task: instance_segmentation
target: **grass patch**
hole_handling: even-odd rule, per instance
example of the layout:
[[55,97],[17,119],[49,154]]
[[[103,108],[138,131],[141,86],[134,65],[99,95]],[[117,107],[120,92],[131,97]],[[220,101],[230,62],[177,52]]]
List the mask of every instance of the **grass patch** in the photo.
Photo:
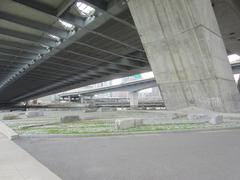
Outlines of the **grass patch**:
[[233,121],[214,126],[207,123],[195,123],[191,122],[183,121],[176,123],[170,122],[172,123],[165,123],[153,125],[145,125],[138,127],[125,130],[117,130],[115,127],[115,122],[109,119],[93,120],[83,121],[68,123],[59,123],[59,120],[55,119],[46,119],[42,119],[22,120],[16,120],[4,121],[7,125],[21,135],[72,135],[81,136],[94,135],[98,136],[109,135],[130,134],[153,133],[165,132],[182,131],[192,130],[207,129],[214,129],[228,127],[226,128],[233,127],[240,127],[240,121]]
[[49,125],[37,127],[22,128],[16,128],[15,126],[14,130],[18,132],[20,134],[42,134],[63,135],[109,135],[134,133],[149,132],[154,133],[168,131],[188,130],[205,128],[209,125],[206,123],[199,123],[195,124],[195,123],[173,124],[174,123],[169,124],[149,125],[144,125],[139,127],[127,129],[128,130],[116,130],[114,122],[110,121],[98,120],[100,121],[89,121],[77,122],[65,124],[59,124]]

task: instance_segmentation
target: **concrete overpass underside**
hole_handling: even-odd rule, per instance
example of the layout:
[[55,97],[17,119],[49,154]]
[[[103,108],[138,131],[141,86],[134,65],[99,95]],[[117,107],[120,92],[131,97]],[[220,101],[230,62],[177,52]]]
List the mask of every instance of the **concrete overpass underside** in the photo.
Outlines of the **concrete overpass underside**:
[[[12,1],[8,0],[2,0],[0,8],[0,17],[1,21],[0,28],[0,47],[1,79],[2,83],[12,77],[12,80],[6,82],[0,89],[0,103],[18,102],[29,98],[61,91],[91,84],[119,77],[127,76],[133,74],[150,70],[148,62],[131,16],[126,4],[121,1],[108,2],[103,0],[93,1],[80,1],[93,6],[96,10],[93,16],[87,18],[78,13],[74,4],[76,1],[57,0],[55,1],[16,0]],[[59,19],[74,25],[75,34],[71,35],[71,30],[65,29],[58,21]],[[60,38],[61,43],[51,37],[51,34]]]
[[[0,65],[1,69],[0,82],[0,103],[5,104],[10,103],[14,103],[79,87],[108,80],[119,77],[122,77],[151,70],[148,60],[139,35],[126,1],[122,0],[81,0],[77,1],[93,8],[86,12],[86,7],[84,7],[75,0],[56,0],[52,1],[42,0],[1,0],[0,5]],[[215,11],[228,54],[236,53],[240,53],[240,9],[238,0],[212,0],[212,5]],[[165,0],[156,0],[156,2],[162,2]]]

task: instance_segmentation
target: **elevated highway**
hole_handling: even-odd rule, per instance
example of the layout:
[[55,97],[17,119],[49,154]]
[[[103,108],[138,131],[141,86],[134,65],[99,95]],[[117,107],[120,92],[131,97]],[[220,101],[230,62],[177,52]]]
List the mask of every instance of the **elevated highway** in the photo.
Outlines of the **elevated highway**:
[[77,96],[92,96],[98,94],[102,94],[110,92],[118,92],[122,91],[131,92],[135,92],[150,88],[155,87],[157,87],[157,84],[154,78],[149,78],[151,79],[140,80],[132,82],[109,86],[105,87],[97,88],[86,90],[70,92],[60,93],[59,95],[60,97]]
[[[0,66],[1,70],[0,75],[0,104],[14,103],[55,93],[104,81],[126,76],[151,70],[147,57],[128,6],[125,0],[56,0],[52,1],[40,0],[1,0],[0,5]],[[240,6],[238,0],[212,0],[212,5],[215,11],[228,54],[240,53],[240,19]],[[239,72],[239,63],[234,66],[234,72]]]

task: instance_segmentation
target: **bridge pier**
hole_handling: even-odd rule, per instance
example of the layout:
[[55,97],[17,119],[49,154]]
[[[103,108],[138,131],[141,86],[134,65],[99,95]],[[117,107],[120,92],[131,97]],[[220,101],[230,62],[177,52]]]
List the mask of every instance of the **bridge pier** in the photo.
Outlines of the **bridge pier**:
[[237,85],[239,91],[240,93],[240,75],[239,78]]
[[138,98],[138,92],[130,92],[129,95],[130,103],[130,107],[131,109],[135,109],[138,108],[138,101],[139,103]]
[[84,104],[84,97],[83,96],[79,96],[80,100],[80,103],[83,104]]
[[229,64],[225,47],[210,0],[192,0],[188,1],[182,0],[177,0],[173,1],[167,0],[128,0],[128,4],[140,36],[149,61],[160,89],[167,108],[169,110],[174,110],[191,106],[194,106],[222,112],[235,112],[240,110],[240,99],[238,90],[234,81],[231,68]]

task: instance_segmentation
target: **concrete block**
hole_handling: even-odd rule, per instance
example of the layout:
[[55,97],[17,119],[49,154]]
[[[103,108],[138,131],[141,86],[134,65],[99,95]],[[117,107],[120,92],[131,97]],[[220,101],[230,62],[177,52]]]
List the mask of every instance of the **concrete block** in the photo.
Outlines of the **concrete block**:
[[0,121],[0,132],[10,139],[11,140],[15,139],[19,137],[19,135],[5,124],[4,123]]
[[153,125],[162,124],[164,122],[169,121],[169,122],[185,117],[186,115],[182,113],[177,113],[170,112],[166,113],[160,114],[154,117],[152,116],[151,118],[147,118],[143,120],[143,124],[146,125]]
[[138,127],[143,125],[143,119],[135,119],[135,127]]
[[6,114],[4,115],[3,115],[2,119],[5,120],[9,120],[22,119],[18,116],[20,115],[14,114]]
[[80,121],[80,117],[78,116],[64,116],[63,118],[62,116],[60,122],[63,123],[70,123]]
[[137,127],[142,125],[143,124],[143,120],[141,119],[125,118],[121,118],[123,119],[118,119],[115,121],[115,125],[116,129],[124,130],[127,129]]
[[44,115],[43,111],[28,111],[24,114],[29,118],[31,118],[44,116]]
[[86,113],[97,112],[97,108],[90,108],[88,109],[85,110]]
[[106,107],[101,107],[97,109],[97,112],[112,112],[118,110],[116,108]]
[[223,116],[222,115],[214,114],[213,116],[212,114],[210,121],[209,119],[209,123],[213,125],[217,125],[223,123],[224,121],[223,120]]
[[202,121],[206,122],[210,120],[211,116],[210,118],[210,114],[188,114],[187,116],[188,120],[193,121]]

